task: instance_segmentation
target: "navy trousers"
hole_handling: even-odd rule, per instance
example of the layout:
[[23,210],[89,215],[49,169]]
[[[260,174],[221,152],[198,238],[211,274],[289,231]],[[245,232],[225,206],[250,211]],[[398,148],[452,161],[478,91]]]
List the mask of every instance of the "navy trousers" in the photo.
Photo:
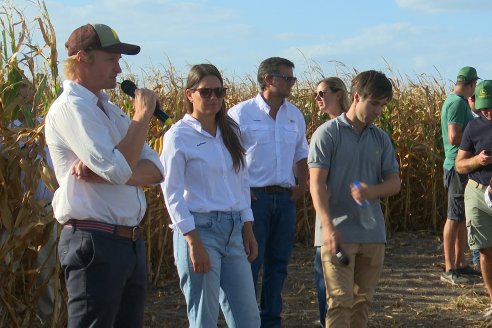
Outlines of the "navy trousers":
[[100,231],[82,229],[74,227],[64,227],[61,234],[58,248],[61,265],[64,270],[68,295],[68,328],[79,327],[142,327],[147,287],[147,278],[144,242],[142,238],[135,241],[108,233]]

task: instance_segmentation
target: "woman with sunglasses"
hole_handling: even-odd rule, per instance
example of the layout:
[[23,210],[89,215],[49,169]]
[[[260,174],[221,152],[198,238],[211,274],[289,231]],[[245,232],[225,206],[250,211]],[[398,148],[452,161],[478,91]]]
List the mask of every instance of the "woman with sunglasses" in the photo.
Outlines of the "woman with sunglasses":
[[[316,104],[321,112],[328,114],[330,119],[334,119],[342,113],[347,111],[349,107],[349,99],[346,87],[343,81],[337,77],[328,77],[318,82],[315,95]],[[316,249],[314,264],[314,276],[317,293],[320,318],[320,326],[325,327],[325,317],[328,309],[326,301],[326,289],[323,272],[321,258],[321,247],[322,243],[321,224],[317,216],[316,218],[315,227],[315,240],[314,245]]]
[[220,72],[211,63],[192,66],[188,76],[185,93],[186,115],[164,135],[164,150],[161,157],[165,172],[165,179],[161,185],[165,201],[172,223],[175,260],[180,280],[181,289],[186,299],[189,327],[217,327],[220,304],[228,327],[260,327],[260,321],[250,264],[257,256],[258,248],[252,229],[253,220],[247,171],[245,167],[244,150],[238,136],[239,130],[237,125],[226,113],[224,98],[226,92]]
[[317,105],[321,112],[323,112],[329,115],[330,119],[332,119],[347,111],[349,107],[349,102],[348,93],[346,87],[344,83],[340,78],[336,77],[328,77],[318,82],[316,90],[315,99]]

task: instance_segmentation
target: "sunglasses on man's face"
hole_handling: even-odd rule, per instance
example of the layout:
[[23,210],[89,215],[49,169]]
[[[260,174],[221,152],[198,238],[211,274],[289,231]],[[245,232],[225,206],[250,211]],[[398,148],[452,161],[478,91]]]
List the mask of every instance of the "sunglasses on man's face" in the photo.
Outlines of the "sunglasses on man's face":
[[280,78],[287,82],[291,83],[295,83],[297,81],[297,77],[292,76],[288,76],[281,74],[271,74],[272,77],[275,77]]
[[223,87],[218,87],[216,88],[201,88],[189,89],[192,91],[198,91],[199,93],[202,98],[209,98],[212,96],[212,92],[217,98],[221,98],[225,97],[227,88]]

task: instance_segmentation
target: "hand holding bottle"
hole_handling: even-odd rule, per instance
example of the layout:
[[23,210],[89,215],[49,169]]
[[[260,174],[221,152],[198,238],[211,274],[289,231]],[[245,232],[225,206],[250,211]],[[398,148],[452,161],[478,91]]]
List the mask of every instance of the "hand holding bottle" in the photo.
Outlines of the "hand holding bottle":
[[354,200],[359,206],[358,206],[361,225],[366,229],[373,229],[376,225],[376,220],[373,213],[372,208],[372,204],[366,199],[361,199],[357,192],[363,187],[360,181],[354,181],[351,185],[352,189],[355,189],[355,196],[354,194],[354,190],[352,190],[352,196]]

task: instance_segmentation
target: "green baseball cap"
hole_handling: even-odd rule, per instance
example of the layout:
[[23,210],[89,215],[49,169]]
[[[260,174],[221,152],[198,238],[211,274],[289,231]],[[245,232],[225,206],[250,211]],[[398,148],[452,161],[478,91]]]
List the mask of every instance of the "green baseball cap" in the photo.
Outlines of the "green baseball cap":
[[476,86],[475,91],[475,106],[476,110],[491,109],[492,109],[492,80],[485,80],[483,81],[482,81]]
[[465,83],[474,81],[479,79],[478,75],[477,77],[477,72],[475,68],[467,66],[460,69],[457,76],[457,82],[465,82]]
[[140,51],[140,46],[129,44],[121,42],[115,30],[104,24],[86,24],[73,31],[65,44],[69,56],[75,55],[78,51],[83,50],[87,51],[94,50],[103,50],[112,53],[131,55],[137,55]]

